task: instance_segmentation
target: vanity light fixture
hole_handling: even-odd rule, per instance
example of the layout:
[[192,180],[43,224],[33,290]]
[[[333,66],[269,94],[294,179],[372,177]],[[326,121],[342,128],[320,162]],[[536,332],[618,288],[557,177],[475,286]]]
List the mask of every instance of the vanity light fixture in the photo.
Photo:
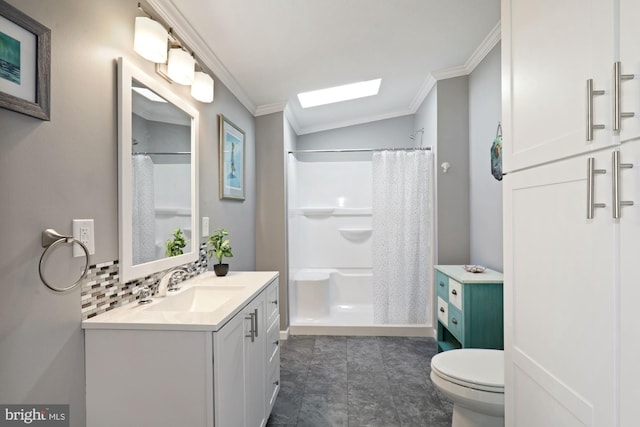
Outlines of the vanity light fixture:
[[195,73],[193,85],[191,87],[191,94],[193,98],[201,102],[207,103],[211,103],[214,98],[214,84],[213,80],[209,75],[204,72],[200,71],[196,71]]
[[[147,16],[135,17],[134,50],[144,58],[156,64],[156,71],[162,76],[173,82],[183,85],[192,85],[191,92],[194,99],[204,103],[213,102],[214,94],[214,83],[212,78],[196,63],[195,54],[189,52],[171,30],[167,31],[162,24],[152,19],[151,15],[141,8],[141,3],[138,3],[138,9]],[[199,70],[195,72],[197,65]]]
[[165,63],[167,60],[167,49],[168,33],[160,23],[148,17],[135,17],[134,50],[144,58],[155,63]]
[[175,82],[182,85],[189,85],[193,84],[195,71],[195,60],[188,52],[179,47],[169,49],[167,68],[168,77]]

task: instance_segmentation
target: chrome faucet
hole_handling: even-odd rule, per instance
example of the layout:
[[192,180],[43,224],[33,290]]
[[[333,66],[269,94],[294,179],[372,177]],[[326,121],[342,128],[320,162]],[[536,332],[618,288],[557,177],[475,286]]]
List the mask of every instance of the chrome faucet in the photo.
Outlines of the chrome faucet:
[[162,277],[157,286],[157,296],[162,297],[166,296],[168,291],[172,292],[180,289],[177,285],[173,280],[174,275],[179,272],[183,274],[188,274],[188,271],[184,268],[177,268],[170,270]]

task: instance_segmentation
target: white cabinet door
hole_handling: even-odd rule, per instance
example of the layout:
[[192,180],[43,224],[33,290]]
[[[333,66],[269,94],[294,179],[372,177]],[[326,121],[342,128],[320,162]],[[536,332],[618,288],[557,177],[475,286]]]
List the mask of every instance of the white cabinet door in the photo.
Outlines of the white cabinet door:
[[265,366],[266,362],[265,349],[266,322],[265,315],[265,298],[263,292],[246,307],[245,312],[245,317],[249,317],[252,313],[254,317],[253,323],[254,329],[253,338],[251,338],[250,326],[252,322],[246,323],[244,363],[245,367],[245,387],[246,409],[246,427],[263,427],[266,423],[266,412],[265,383],[266,379]]
[[615,341],[613,332],[616,324],[615,299],[615,260],[616,228],[611,217],[611,149],[594,154],[596,168],[607,169],[606,173],[595,177],[595,202],[606,203],[607,207],[596,209],[594,220],[586,220],[587,192],[586,168],[588,155],[583,155],[507,175],[504,180],[505,272],[504,292],[506,377],[505,382],[505,425],[521,427],[573,427],[594,426],[609,427],[615,425]]
[[621,162],[633,164],[633,168],[621,170],[620,179],[622,200],[634,201],[634,206],[623,207],[621,212],[620,225],[620,295],[619,299],[620,309],[620,381],[621,385],[620,402],[620,427],[636,427],[640,418],[640,406],[638,402],[638,385],[640,381],[640,319],[638,308],[640,300],[640,152],[640,140],[621,145]]
[[246,322],[243,315],[239,314],[234,317],[222,328],[214,334],[214,392],[215,408],[214,412],[215,426],[236,426],[241,427],[245,426],[245,382],[244,351]]
[[620,135],[622,141],[629,140],[640,136],[640,28],[639,24],[640,20],[640,2],[637,0],[620,0],[620,28],[619,32],[620,42],[620,53],[621,69],[623,74],[633,74],[635,77],[631,80],[626,80],[621,82],[621,110],[624,112],[635,112],[635,117],[622,119]]
[[[577,154],[612,144],[611,119],[611,72],[614,60],[614,1],[608,0],[502,0],[502,53],[503,129],[506,137],[503,144],[504,156],[504,170],[508,172]],[[594,130],[594,141],[586,142],[586,79],[593,79],[595,90],[606,90],[604,95],[594,97],[594,123],[606,125],[606,130]]]

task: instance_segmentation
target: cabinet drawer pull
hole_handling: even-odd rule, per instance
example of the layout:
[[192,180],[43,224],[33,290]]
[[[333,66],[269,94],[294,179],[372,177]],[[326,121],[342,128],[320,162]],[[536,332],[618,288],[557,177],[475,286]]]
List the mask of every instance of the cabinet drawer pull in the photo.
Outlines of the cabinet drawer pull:
[[255,338],[255,328],[254,317],[254,313],[249,313],[249,317],[245,317],[246,320],[250,320],[251,322],[250,330],[248,335],[245,335],[245,337],[247,337],[251,338],[251,342],[254,342]]
[[277,306],[278,305],[278,301],[276,300],[272,300],[271,303]]
[[456,318],[452,318],[452,322],[455,326],[456,324],[457,326],[458,322]]
[[594,196],[594,186],[595,174],[605,174],[607,170],[603,169],[595,169],[595,158],[591,157],[590,156],[587,160],[588,165],[587,170],[587,219],[594,219],[594,208],[604,208],[606,205],[603,203],[595,203]]
[[277,340],[272,343],[276,346],[280,345],[279,344],[279,340]]
[[620,151],[614,151],[612,154],[612,169],[613,173],[612,186],[613,206],[612,211],[612,215],[614,219],[619,219],[621,216],[621,206],[631,206],[635,203],[632,201],[620,201],[620,193],[619,176],[621,168],[632,168],[634,164],[626,163],[620,163]]
[[622,74],[621,69],[621,62],[619,61],[614,63],[613,82],[613,122],[614,120],[613,130],[618,132],[621,128],[621,118],[635,117],[633,112],[621,112],[621,81],[633,79],[635,76],[632,74]]
[[279,380],[277,380],[272,383],[277,386],[279,385]]
[[451,292],[452,295],[457,295],[457,293],[456,289],[453,289]]
[[258,337],[258,332],[259,328],[258,323],[258,311],[257,307],[254,311],[255,326],[254,329],[255,337]]
[[442,307],[440,307],[439,311],[443,313],[445,312],[444,308]]
[[442,281],[440,281],[439,284],[441,287],[444,287],[444,282]]
[[593,79],[587,79],[587,118],[586,141],[593,141],[593,129],[604,129],[606,126],[599,124],[593,124],[593,97],[597,95],[604,95],[606,91],[602,90],[593,90]]

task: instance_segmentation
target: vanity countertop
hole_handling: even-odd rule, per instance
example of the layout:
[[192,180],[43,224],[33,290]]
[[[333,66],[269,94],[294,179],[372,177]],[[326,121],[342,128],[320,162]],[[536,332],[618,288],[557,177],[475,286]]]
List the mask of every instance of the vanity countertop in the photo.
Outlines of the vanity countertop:
[[474,273],[468,272],[464,269],[464,265],[436,265],[435,269],[461,283],[503,283],[503,274],[499,272],[487,268],[481,273]]
[[[118,329],[143,330],[217,331],[274,280],[277,280],[278,272],[269,271],[267,272],[229,272],[225,277],[218,277],[212,272],[207,272],[180,283],[180,290],[161,298],[152,298],[152,303],[141,305],[135,301],[83,321],[82,329]],[[194,311],[169,309],[165,311],[159,308],[168,303],[171,298],[176,298],[176,302],[185,297],[193,287],[209,290],[219,289],[228,295],[220,299],[221,304],[211,311]]]

